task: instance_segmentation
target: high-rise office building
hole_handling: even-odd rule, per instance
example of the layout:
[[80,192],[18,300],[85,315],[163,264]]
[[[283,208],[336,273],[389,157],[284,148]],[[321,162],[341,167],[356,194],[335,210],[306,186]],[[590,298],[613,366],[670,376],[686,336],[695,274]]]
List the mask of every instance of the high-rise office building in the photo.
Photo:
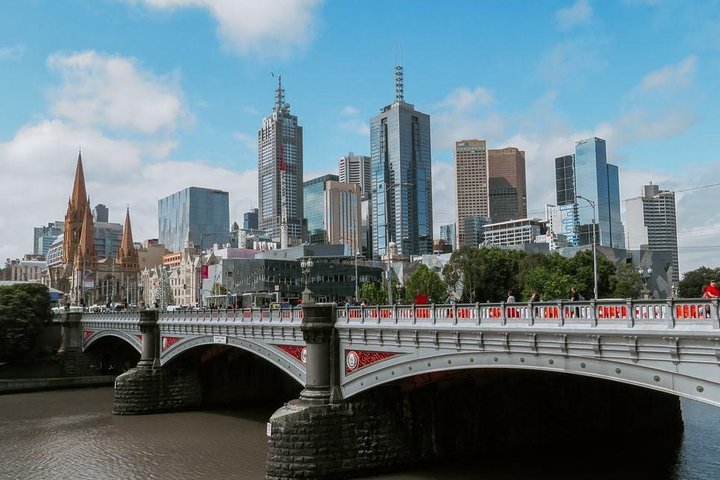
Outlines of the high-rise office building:
[[371,209],[373,258],[380,258],[386,254],[390,243],[395,242],[395,253],[404,256],[432,253],[433,243],[431,149],[430,116],[415,110],[414,106],[404,101],[403,71],[401,66],[397,66],[395,73],[395,102],[382,108],[381,113],[371,119],[371,162],[372,166]]
[[580,226],[576,201],[575,178],[575,156],[571,154],[555,158],[556,200],[557,204],[548,207],[547,219],[555,236],[557,246],[580,246]]
[[94,219],[95,222],[109,222],[109,209],[103,204],[99,204],[93,209]]
[[[587,201],[578,202],[578,215],[580,228],[581,244],[590,243],[592,238],[592,218],[596,218],[597,229],[596,234],[598,244],[622,249],[625,245],[624,234],[620,214],[619,176],[617,165],[607,163],[606,144],[605,140],[595,137],[576,142],[574,170],[575,196],[581,196],[595,204],[595,213]],[[583,241],[586,234],[589,241]]]
[[440,239],[444,241],[446,244],[451,246],[454,251],[457,247],[456,246],[456,224],[452,223],[453,224],[441,225],[440,228]]
[[203,249],[207,249],[214,244],[227,244],[229,237],[229,193],[224,191],[197,187],[189,187],[158,201],[158,213],[159,243],[163,244],[172,252],[182,252],[188,242]]
[[671,278],[674,283],[679,282],[679,269],[677,235],[675,194],[671,191],[661,190],[658,185],[650,184],[643,186],[642,196],[626,200],[625,210],[627,248],[631,250],[644,250],[670,252],[672,256],[672,267]]
[[307,228],[311,243],[324,243],[326,239],[325,208],[325,185],[327,181],[338,181],[338,175],[328,174],[310,180],[303,183],[303,202],[305,206],[304,210],[307,221]]
[[258,230],[258,208],[253,208],[249,211],[244,213],[243,218],[243,230]]
[[349,154],[340,158],[339,163],[339,181],[346,183],[356,183],[360,185],[363,198],[367,198],[371,187],[371,158],[368,156],[356,155],[351,152]]
[[36,227],[33,229],[34,235],[34,239],[33,254],[47,256],[50,247],[57,239],[57,238],[63,234],[63,229],[64,221],[54,221],[56,222],[46,224],[47,226]]
[[527,197],[525,163],[525,152],[513,147],[498,149],[487,149],[487,166],[489,209],[489,215],[494,223],[518,219],[523,219],[527,217]]
[[[477,219],[487,219],[489,224],[490,206],[488,192],[488,168],[486,140],[459,140],[455,145],[456,210],[457,240],[458,248],[466,245],[477,246],[477,239],[482,236],[482,227]],[[472,221],[466,221],[468,217],[472,217]]]
[[259,228],[265,231],[272,237],[279,240],[283,248],[302,243],[304,210],[303,205],[303,132],[296,115],[290,115],[290,105],[285,102],[284,90],[279,76],[275,98],[276,102],[272,113],[264,119],[258,134],[258,216]]

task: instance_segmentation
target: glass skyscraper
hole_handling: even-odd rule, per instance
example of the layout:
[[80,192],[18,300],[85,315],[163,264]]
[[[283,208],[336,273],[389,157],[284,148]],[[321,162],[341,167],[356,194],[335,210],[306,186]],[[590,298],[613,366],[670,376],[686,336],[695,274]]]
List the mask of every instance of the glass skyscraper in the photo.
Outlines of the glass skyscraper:
[[175,252],[181,252],[189,240],[194,245],[203,249],[207,249],[214,244],[226,244],[229,239],[229,192],[198,187],[189,187],[158,201],[159,241],[169,250]]
[[304,210],[307,221],[307,229],[311,239],[316,238],[322,238],[324,242],[327,227],[325,224],[325,183],[330,180],[338,181],[338,175],[327,174],[303,183],[303,194]]
[[430,116],[415,110],[414,105],[404,102],[402,67],[398,66],[396,70],[395,99],[393,103],[382,108],[381,113],[371,119],[371,209],[373,257],[380,258],[386,254],[389,242],[395,242],[397,254],[406,256],[432,253],[433,243],[431,155]]
[[578,203],[578,215],[581,234],[584,238],[586,229],[591,237],[593,215],[597,217],[596,222],[598,229],[597,233],[597,244],[619,248],[625,248],[624,236],[620,213],[619,175],[617,165],[607,164],[606,144],[605,140],[594,137],[576,142],[574,169],[575,195],[581,196],[595,203],[596,214],[590,206],[581,199]]

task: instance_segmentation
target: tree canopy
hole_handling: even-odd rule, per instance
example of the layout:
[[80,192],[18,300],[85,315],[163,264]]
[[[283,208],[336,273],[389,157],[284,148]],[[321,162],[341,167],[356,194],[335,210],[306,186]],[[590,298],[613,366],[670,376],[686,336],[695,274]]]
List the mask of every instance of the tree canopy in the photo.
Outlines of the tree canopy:
[[406,282],[405,289],[405,301],[408,303],[414,303],[417,296],[421,294],[427,295],[429,303],[443,303],[447,297],[447,286],[443,279],[436,273],[424,264],[420,264],[417,269]]
[[27,359],[30,355],[44,323],[52,320],[52,315],[48,288],[44,285],[23,283],[7,286],[0,286],[0,361]]
[[683,279],[679,282],[678,289],[678,295],[682,298],[697,298],[702,296],[703,292],[702,290],[703,286],[707,286],[712,279],[720,281],[720,268],[711,268],[703,266],[697,269],[687,272],[683,275]]

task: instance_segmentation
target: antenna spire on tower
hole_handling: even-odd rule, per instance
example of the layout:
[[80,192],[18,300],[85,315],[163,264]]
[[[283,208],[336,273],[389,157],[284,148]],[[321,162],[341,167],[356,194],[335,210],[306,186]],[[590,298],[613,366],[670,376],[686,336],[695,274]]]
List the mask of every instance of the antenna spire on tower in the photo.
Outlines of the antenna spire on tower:
[[395,68],[395,100],[400,103],[404,103],[404,90],[403,69],[402,65],[397,64]]
[[275,100],[276,98],[275,112],[280,112],[286,108],[285,97],[285,93],[281,83],[281,75],[278,75],[278,86],[276,90]]

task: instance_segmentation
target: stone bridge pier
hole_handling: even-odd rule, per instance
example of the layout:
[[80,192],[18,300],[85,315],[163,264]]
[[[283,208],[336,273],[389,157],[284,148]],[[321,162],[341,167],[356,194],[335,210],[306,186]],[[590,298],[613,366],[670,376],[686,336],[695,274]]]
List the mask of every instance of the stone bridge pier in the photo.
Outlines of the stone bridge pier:
[[120,415],[133,415],[155,413],[185,409],[199,406],[201,402],[201,390],[199,380],[194,372],[187,372],[174,368],[160,366],[160,335],[158,326],[159,310],[141,310],[139,324],[142,337],[142,348],[141,357],[136,367],[116,377],[113,413]]
[[349,478],[399,470],[440,459],[479,458],[497,453],[522,452],[548,452],[552,455],[565,455],[572,446],[584,449],[603,447],[615,452],[629,441],[635,442],[630,448],[643,447],[645,439],[660,438],[679,443],[682,426],[679,397],[633,386],[572,375],[531,370],[473,369],[451,372],[433,372],[379,386],[349,398],[343,398],[340,386],[340,369],[344,367],[342,346],[335,327],[336,307],[330,304],[305,305],[301,329],[306,345],[306,385],[299,398],[288,403],[273,414],[268,425],[269,444],[266,478],[274,480]]

